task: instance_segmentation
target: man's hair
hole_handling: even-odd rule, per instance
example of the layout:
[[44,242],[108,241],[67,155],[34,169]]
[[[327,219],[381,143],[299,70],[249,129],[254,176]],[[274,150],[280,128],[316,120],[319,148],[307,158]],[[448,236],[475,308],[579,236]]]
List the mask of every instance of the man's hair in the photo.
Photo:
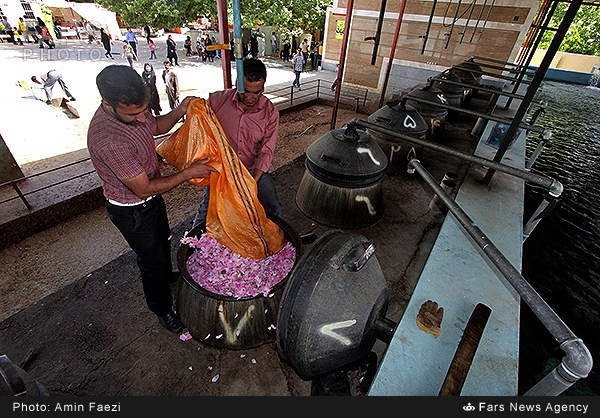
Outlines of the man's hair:
[[147,91],[144,85],[141,77],[134,69],[127,65],[109,65],[102,70],[96,77],[96,83],[101,96],[110,105],[115,107],[119,104],[130,105],[143,105],[147,100]]
[[266,81],[267,73],[266,67],[262,61],[258,59],[254,58],[247,58],[243,60],[243,67],[244,77],[247,81],[251,82],[262,81]]

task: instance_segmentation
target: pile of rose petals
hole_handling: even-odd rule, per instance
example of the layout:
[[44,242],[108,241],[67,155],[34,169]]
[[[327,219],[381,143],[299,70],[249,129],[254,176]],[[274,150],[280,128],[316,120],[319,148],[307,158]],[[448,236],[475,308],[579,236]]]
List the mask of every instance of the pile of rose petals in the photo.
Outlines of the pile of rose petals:
[[182,237],[181,243],[195,249],[186,262],[186,267],[189,274],[195,282],[207,291],[220,295],[232,297],[239,299],[253,297],[259,295],[268,296],[271,289],[285,278],[293,267],[297,253],[289,241],[280,252],[259,260],[241,257],[205,233],[198,237]]

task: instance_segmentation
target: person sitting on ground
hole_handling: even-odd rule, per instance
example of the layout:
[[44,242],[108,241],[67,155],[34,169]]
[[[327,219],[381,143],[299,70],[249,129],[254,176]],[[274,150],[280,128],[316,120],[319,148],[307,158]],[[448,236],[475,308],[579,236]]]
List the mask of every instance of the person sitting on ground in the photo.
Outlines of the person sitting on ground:
[[58,82],[61,87],[69,100],[74,101],[76,100],[70,92],[63,79],[62,75],[59,71],[55,70],[51,70],[46,73],[39,76],[32,76],[31,79],[33,82],[38,84],[43,85],[47,98],[46,104],[52,104],[52,92],[55,84]]

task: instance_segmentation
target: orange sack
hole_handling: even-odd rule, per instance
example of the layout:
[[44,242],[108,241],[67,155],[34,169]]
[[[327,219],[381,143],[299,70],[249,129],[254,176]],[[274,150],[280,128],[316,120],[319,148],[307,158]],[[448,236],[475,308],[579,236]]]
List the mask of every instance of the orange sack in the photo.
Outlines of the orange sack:
[[196,99],[189,103],[185,123],[168,138],[158,145],[156,151],[171,165],[179,170],[187,168],[195,161],[210,157],[209,165],[217,170],[205,178],[196,178],[189,181],[193,186],[210,186],[210,197],[206,221],[206,233],[233,252],[245,258],[261,259],[279,252],[286,244],[283,232],[279,226],[267,218],[263,207],[258,200],[257,183],[230,146],[223,130],[216,116],[205,99]]

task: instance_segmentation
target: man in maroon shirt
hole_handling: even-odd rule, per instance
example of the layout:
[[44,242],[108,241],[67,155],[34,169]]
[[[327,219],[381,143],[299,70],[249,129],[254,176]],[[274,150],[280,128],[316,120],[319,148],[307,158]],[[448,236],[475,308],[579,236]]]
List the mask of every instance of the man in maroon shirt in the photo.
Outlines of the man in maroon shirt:
[[197,161],[185,169],[169,176],[161,176],[153,136],[167,133],[186,112],[189,104],[196,97],[186,97],[180,105],[167,114],[155,117],[149,112],[147,92],[140,75],[131,67],[123,65],[106,66],[98,75],[96,81],[102,100],[90,123],[87,142],[91,160],[101,180],[108,216],[121,233],[137,256],[137,263],[140,270],[147,307],[158,316],[160,324],[171,332],[179,332],[185,327],[172,308],[172,298],[170,283],[178,279],[178,274],[172,271],[170,240],[171,234],[164,200],[161,195],[182,183],[193,178],[206,177],[213,168],[207,165],[208,159]]
[[[282,216],[282,206],[278,198],[273,178],[269,172],[278,137],[279,113],[272,102],[263,94],[267,73],[264,63],[258,59],[246,57],[243,61],[244,85],[244,93],[239,93],[236,88],[213,92],[209,95],[208,104],[215,113],[227,137],[228,142],[243,164],[249,171],[257,182],[258,198],[267,215]],[[205,222],[208,208],[209,188],[205,189],[205,195],[193,223],[193,227]]]

